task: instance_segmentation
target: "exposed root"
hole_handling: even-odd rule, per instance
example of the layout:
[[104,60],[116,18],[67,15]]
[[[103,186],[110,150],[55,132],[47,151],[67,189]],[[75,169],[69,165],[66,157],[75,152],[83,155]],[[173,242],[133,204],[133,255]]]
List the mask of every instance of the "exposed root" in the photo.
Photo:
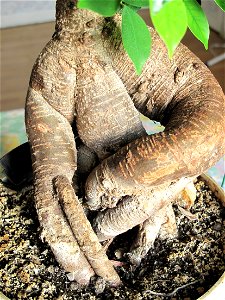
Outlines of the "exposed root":
[[154,291],[150,290],[147,290],[143,293],[147,294],[151,294],[159,296],[170,297],[177,293],[180,290],[185,288],[198,282],[199,282],[199,280],[195,280],[195,281],[188,283],[179,287],[178,287],[171,292],[169,293],[158,293]]
[[69,222],[72,230],[76,238],[81,249],[84,254],[97,275],[102,277],[113,285],[117,285],[120,284],[120,279],[113,266],[106,254],[91,226],[83,211],[82,205],[79,202],[70,183],[66,177],[62,176],[57,176],[54,180],[54,184],[60,201],[62,205]]
[[[129,258],[132,263],[138,265],[148,252],[151,247],[153,247],[155,239],[159,235],[161,239],[172,238],[177,237],[177,226],[173,209],[171,204],[160,210],[153,216],[146,220],[143,224],[139,225],[139,231],[135,240],[128,255]],[[177,201],[186,207],[192,206],[196,198],[196,190],[192,181],[186,185],[186,186],[177,197]],[[178,205],[179,211],[191,220],[195,220],[196,216],[192,214],[187,210]]]
[[166,206],[174,200],[174,197],[179,194],[191,179],[183,178],[175,183],[168,186],[163,185],[159,188],[149,191],[145,190],[141,196],[125,197],[123,199],[115,208],[108,209],[98,214],[93,223],[94,228],[97,235],[100,241],[106,240],[124,232],[142,223],[150,217],[151,217],[160,209],[166,205]]
[[133,264],[138,265],[140,264],[143,257],[147,254],[148,250],[152,247],[157,236],[159,232],[160,228],[162,224],[165,219],[166,209],[166,207],[164,207],[161,209],[154,215],[148,219],[143,223],[139,226],[139,231],[135,240],[128,255],[129,259]]
[[172,205],[168,205],[166,209],[166,213],[164,217],[165,218],[164,221],[161,226],[159,233],[161,239],[172,238],[176,237],[178,232],[177,231],[177,226],[174,211]]
[[139,227],[139,231],[137,235],[136,239],[132,245],[130,253],[127,254],[131,262],[136,265],[139,265],[151,247],[153,247],[155,240],[159,234],[163,238],[173,237],[177,235],[177,229],[174,212],[171,203],[161,209],[154,215],[148,219],[142,224]]
[[94,272],[90,265],[85,256],[82,252],[77,242],[69,225],[65,219],[65,217],[56,197],[53,197],[52,192],[44,190],[43,192],[43,187],[39,186],[39,193],[36,192],[36,198],[35,196],[37,210],[40,224],[42,228],[41,238],[48,242],[59,264],[68,272],[73,273],[73,280],[77,281],[80,285],[85,285],[89,284],[90,279],[94,274]]
[[[144,222],[165,206],[169,205],[175,195],[181,192],[191,177],[201,173],[215,163],[224,153],[224,96],[221,89],[205,66],[183,46],[179,44],[172,60],[168,59],[166,48],[156,34],[152,31],[153,46],[151,55],[143,70],[142,75],[138,77],[121,44],[121,39],[117,34],[120,27],[119,17],[112,19],[116,30],[109,32],[110,39],[103,36],[103,31],[105,24],[104,18],[90,11],[77,9],[67,0],[58,0],[56,12],[56,30],[51,41],[47,45],[37,59],[32,72],[26,106],[26,125],[32,152],[35,186],[41,198],[35,201],[39,205],[38,214],[52,248],[59,262],[71,266],[70,259],[74,265],[70,269],[80,271],[73,257],[76,241],[57,203],[52,197],[52,178],[56,177],[55,186],[74,234],[78,242],[77,253],[82,256],[88,267],[92,266],[96,273],[114,284],[118,284],[120,280],[97,239],[104,240],[115,236]],[[98,154],[99,160],[109,156],[89,177],[85,193],[90,208],[101,209],[112,207],[98,214],[95,220],[96,237],[89,223],[69,181],[64,177],[57,177],[60,173],[71,179],[77,164],[74,137],[70,124],[75,119],[79,136],[84,143]],[[145,135],[135,107],[142,113],[165,124],[165,132],[150,137]],[[183,192],[186,205],[180,205],[188,210],[195,198],[195,192],[191,186]],[[165,232],[173,232],[175,227],[170,217],[164,226]],[[92,157],[83,171],[78,164],[78,170],[87,174],[92,166]],[[71,252],[64,250],[66,237],[69,241]],[[161,215],[155,225],[155,235],[161,221]],[[42,182],[45,188],[38,187],[38,182]],[[139,186],[152,190],[143,189],[139,195]],[[46,196],[46,186],[50,195]],[[60,237],[64,228],[65,234]],[[89,262],[84,258],[84,252]]]
[[189,220],[194,220],[198,219],[198,216],[194,214],[193,214],[189,211],[185,209],[178,205],[178,208],[182,214],[186,216]]

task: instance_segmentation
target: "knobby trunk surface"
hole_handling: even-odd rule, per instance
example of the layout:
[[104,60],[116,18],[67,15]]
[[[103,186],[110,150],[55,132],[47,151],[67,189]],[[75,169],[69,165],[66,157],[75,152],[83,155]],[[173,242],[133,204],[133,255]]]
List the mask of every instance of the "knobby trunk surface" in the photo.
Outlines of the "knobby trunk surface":
[[[212,165],[224,154],[225,144],[225,102],[222,90],[206,66],[183,45],[179,45],[172,59],[168,58],[166,48],[155,32],[151,29],[153,44],[151,55],[145,66],[141,75],[137,76],[133,66],[126,54],[121,43],[120,26],[120,15],[105,19],[94,13],[76,8],[76,1],[56,0],[56,27],[52,38],[37,58],[32,71],[26,100],[26,126],[31,149],[34,175],[36,209],[42,229],[42,236],[49,244],[58,262],[67,272],[71,272],[75,281],[81,284],[88,284],[94,274],[101,276],[112,285],[118,285],[120,281],[119,277],[105,254],[106,245],[100,243],[116,236],[138,225],[136,240],[131,248],[131,259],[137,265],[145,255],[155,238],[148,234],[153,227],[156,235],[164,223],[170,223],[166,230],[167,234],[176,232],[171,204],[187,185],[191,185],[194,178]],[[165,132],[147,136],[140,121],[138,112],[165,125]],[[74,190],[79,181],[75,181],[80,173],[87,179],[84,188],[85,200],[80,203]],[[87,222],[92,219],[92,226]],[[100,263],[103,258],[105,263]]]

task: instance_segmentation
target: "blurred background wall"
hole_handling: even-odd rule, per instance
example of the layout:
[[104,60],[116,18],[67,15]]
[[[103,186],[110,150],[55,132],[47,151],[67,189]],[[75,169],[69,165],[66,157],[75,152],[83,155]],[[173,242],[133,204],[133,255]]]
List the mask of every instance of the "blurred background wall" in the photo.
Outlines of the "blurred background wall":
[[[32,66],[38,54],[50,38],[54,30],[55,6],[55,0],[49,0],[45,1],[37,0],[17,0],[13,1],[3,0],[1,3],[1,75],[1,98],[0,107],[1,111],[24,107],[27,87]],[[217,31],[211,31],[209,44],[210,46],[208,51],[205,51],[204,46],[189,33],[188,31],[182,42],[187,45],[193,52],[205,62],[215,56],[224,52],[224,45],[225,41],[222,38],[225,32],[225,24],[224,15],[211,0],[202,0],[202,5],[208,16],[213,29]],[[225,68],[225,64],[224,61],[215,65],[210,68],[224,90],[225,90],[224,72]],[[150,24],[149,15],[148,11],[143,10],[141,13],[146,21]]]

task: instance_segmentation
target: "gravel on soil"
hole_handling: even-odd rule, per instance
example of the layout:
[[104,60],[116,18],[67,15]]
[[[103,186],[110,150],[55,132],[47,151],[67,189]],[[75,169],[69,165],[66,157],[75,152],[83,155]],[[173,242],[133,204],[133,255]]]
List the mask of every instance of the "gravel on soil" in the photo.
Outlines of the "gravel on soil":
[[191,220],[180,211],[175,204],[174,208],[178,230],[178,238],[163,240],[158,237],[148,254],[138,268],[130,264],[126,255],[131,241],[135,233],[134,229],[116,238],[110,246],[108,252],[110,259],[120,261],[122,265],[116,268],[124,284],[116,288],[109,287],[101,278],[93,278],[89,286],[85,288],[80,287],[77,283],[69,280],[65,271],[59,266],[47,244],[41,240],[41,233],[33,199],[33,187],[30,186],[18,192],[12,191],[0,183],[0,289],[10,300],[19,299],[35,299],[39,300],[50,299],[66,300],[79,299],[130,299],[134,300],[151,299],[192,300],[196,299],[206,292],[219,278],[225,270],[224,261],[224,242],[225,238],[224,227],[225,210],[213,193],[203,181],[199,180],[195,183],[197,191],[197,198],[190,212],[197,217]]

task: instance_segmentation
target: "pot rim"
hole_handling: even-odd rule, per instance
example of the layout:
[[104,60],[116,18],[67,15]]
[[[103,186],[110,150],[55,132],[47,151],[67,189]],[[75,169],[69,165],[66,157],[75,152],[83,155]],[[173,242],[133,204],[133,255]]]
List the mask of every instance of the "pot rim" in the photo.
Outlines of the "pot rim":
[[[225,288],[225,271],[222,275],[214,285],[205,293],[200,297],[196,300],[210,300],[221,299],[221,295],[223,295]],[[222,204],[225,208],[225,193],[223,189],[209,176],[205,174],[203,174],[198,177],[207,183],[207,184],[210,188],[215,194],[217,198],[221,201]]]

